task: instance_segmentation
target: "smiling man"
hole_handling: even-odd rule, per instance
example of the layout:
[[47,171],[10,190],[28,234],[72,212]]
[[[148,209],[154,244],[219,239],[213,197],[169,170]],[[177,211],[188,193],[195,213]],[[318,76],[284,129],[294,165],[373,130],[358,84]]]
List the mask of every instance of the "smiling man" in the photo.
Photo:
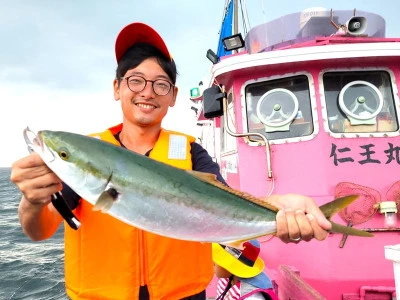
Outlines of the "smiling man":
[[[33,240],[41,240],[51,237],[62,222],[62,218],[51,202],[51,195],[61,190],[66,201],[82,223],[77,231],[65,225],[65,279],[67,294],[73,299],[206,299],[205,289],[213,277],[213,269],[211,244],[178,240],[156,235],[128,225],[108,215],[94,210],[90,203],[82,199],[59,179],[46,165],[37,153],[32,154],[13,163],[11,179],[23,193],[19,208],[19,217],[24,233]],[[188,169],[215,174],[220,181],[224,183],[217,164],[212,159],[204,148],[197,144],[192,136],[163,129],[160,124],[170,108],[175,105],[178,89],[175,85],[177,73],[176,65],[163,40],[152,28],[142,23],[132,23],[123,28],[116,40],[115,50],[117,63],[116,77],[113,83],[115,100],[120,101],[123,114],[122,123],[93,136],[181,169]],[[307,241],[314,237],[319,240],[325,239],[330,225],[311,198],[298,195],[275,196],[269,199],[274,205],[287,211],[279,211],[277,218],[278,235],[284,242],[299,241],[300,236]]]

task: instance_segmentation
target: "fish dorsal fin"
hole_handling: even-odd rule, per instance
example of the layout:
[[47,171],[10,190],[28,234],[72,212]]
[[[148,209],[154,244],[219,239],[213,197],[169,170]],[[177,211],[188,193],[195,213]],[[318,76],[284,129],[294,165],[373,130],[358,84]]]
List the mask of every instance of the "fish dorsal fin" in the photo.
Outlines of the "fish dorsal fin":
[[205,182],[215,186],[226,191],[230,193],[238,196],[250,202],[254,203],[258,205],[266,208],[273,211],[277,212],[279,209],[265,200],[265,199],[258,198],[248,193],[237,190],[236,190],[225,185],[219,181],[217,179],[215,174],[208,173],[190,170],[186,170],[189,174]]
[[203,181],[208,182],[212,184],[213,184],[213,182],[219,183],[215,174],[208,173],[191,170],[187,170],[187,172],[191,174],[193,176]]

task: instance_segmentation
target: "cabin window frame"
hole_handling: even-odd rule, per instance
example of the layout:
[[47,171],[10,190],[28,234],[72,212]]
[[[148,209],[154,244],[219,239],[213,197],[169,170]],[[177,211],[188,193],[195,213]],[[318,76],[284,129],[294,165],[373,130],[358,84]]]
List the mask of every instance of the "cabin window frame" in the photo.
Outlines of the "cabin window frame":
[[[334,138],[347,138],[370,137],[394,137],[400,135],[400,126],[399,105],[400,101],[399,100],[398,91],[396,83],[395,76],[391,69],[382,67],[383,68],[369,68],[328,68],[321,70],[318,77],[319,85],[319,91],[321,104],[322,108],[323,124],[324,129],[327,134]],[[388,73],[390,80],[390,89],[392,93],[393,105],[394,113],[396,114],[395,119],[397,123],[397,130],[393,131],[385,131],[377,132],[379,131],[357,132],[335,132],[331,130],[329,122],[327,104],[327,100],[325,96],[324,75],[327,73],[346,73],[346,72],[350,73],[355,72],[383,72]],[[367,81],[361,77],[357,80]]]
[[[310,135],[304,136],[299,136],[277,139],[268,139],[269,144],[279,144],[299,142],[308,141],[314,139],[318,134],[319,130],[318,115],[316,103],[316,98],[314,84],[314,80],[312,74],[308,72],[302,71],[300,72],[288,73],[284,74],[262,77],[255,79],[251,79],[244,82],[241,87],[241,96],[242,118],[243,131],[247,133],[249,132],[249,130],[247,121],[248,119],[246,101],[246,90],[247,86],[257,83],[264,82],[275,81],[281,79],[287,79],[291,77],[306,76],[308,81],[308,88],[310,99],[310,110],[311,115],[313,130]],[[251,146],[259,146],[263,145],[260,140],[256,140],[249,138],[245,138],[246,143]]]

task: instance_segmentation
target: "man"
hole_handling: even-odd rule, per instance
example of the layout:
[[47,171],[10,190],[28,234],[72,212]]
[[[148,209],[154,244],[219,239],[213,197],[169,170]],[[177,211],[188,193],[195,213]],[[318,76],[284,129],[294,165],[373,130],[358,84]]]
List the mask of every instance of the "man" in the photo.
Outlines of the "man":
[[[19,217],[24,233],[33,240],[41,240],[51,237],[60,225],[62,219],[51,202],[51,195],[61,190],[67,202],[81,221],[81,227],[75,231],[65,225],[65,278],[67,294],[74,299],[205,299],[205,290],[213,275],[213,266],[210,244],[182,241],[159,236],[127,225],[106,214],[93,211],[91,205],[83,200],[66,186],[61,181],[44,163],[37,154],[32,154],[12,164],[11,179],[23,193],[19,208]],[[123,115],[122,123],[98,134],[99,138],[182,169],[191,169],[215,174],[219,180],[223,182],[218,165],[214,163],[208,154],[191,136],[162,129],[161,123],[169,108],[175,105],[178,89],[175,85],[177,72],[175,63],[162,38],[150,27],[141,23],[132,23],[123,28],[116,40],[115,48],[117,64],[116,77],[114,81],[114,99],[120,101]],[[301,238],[307,242],[314,237],[320,241],[326,238],[330,225],[311,198],[298,195],[276,195],[267,199],[281,209],[277,216],[278,236],[283,242],[298,242]],[[168,156],[168,150],[177,146],[184,147],[183,156],[178,159],[174,159]],[[174,144],[175,136],[179,137],[179,145]],[[182,145],[181,140],[187,141]]]

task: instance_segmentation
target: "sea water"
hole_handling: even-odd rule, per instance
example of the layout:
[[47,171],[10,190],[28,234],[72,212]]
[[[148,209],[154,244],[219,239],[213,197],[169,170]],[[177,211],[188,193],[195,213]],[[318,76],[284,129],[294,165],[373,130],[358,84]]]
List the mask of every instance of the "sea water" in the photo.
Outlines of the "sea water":
[[64,274],[63,224],[58,230],[50,239],[39,242],[32,241],[24,235],[18,220],[18,207],[21,197],[21,193],[10,180],[10,168],[0,168],[0,299],[32,299],[36,300],[43,299],[68,299],[65,293]]

